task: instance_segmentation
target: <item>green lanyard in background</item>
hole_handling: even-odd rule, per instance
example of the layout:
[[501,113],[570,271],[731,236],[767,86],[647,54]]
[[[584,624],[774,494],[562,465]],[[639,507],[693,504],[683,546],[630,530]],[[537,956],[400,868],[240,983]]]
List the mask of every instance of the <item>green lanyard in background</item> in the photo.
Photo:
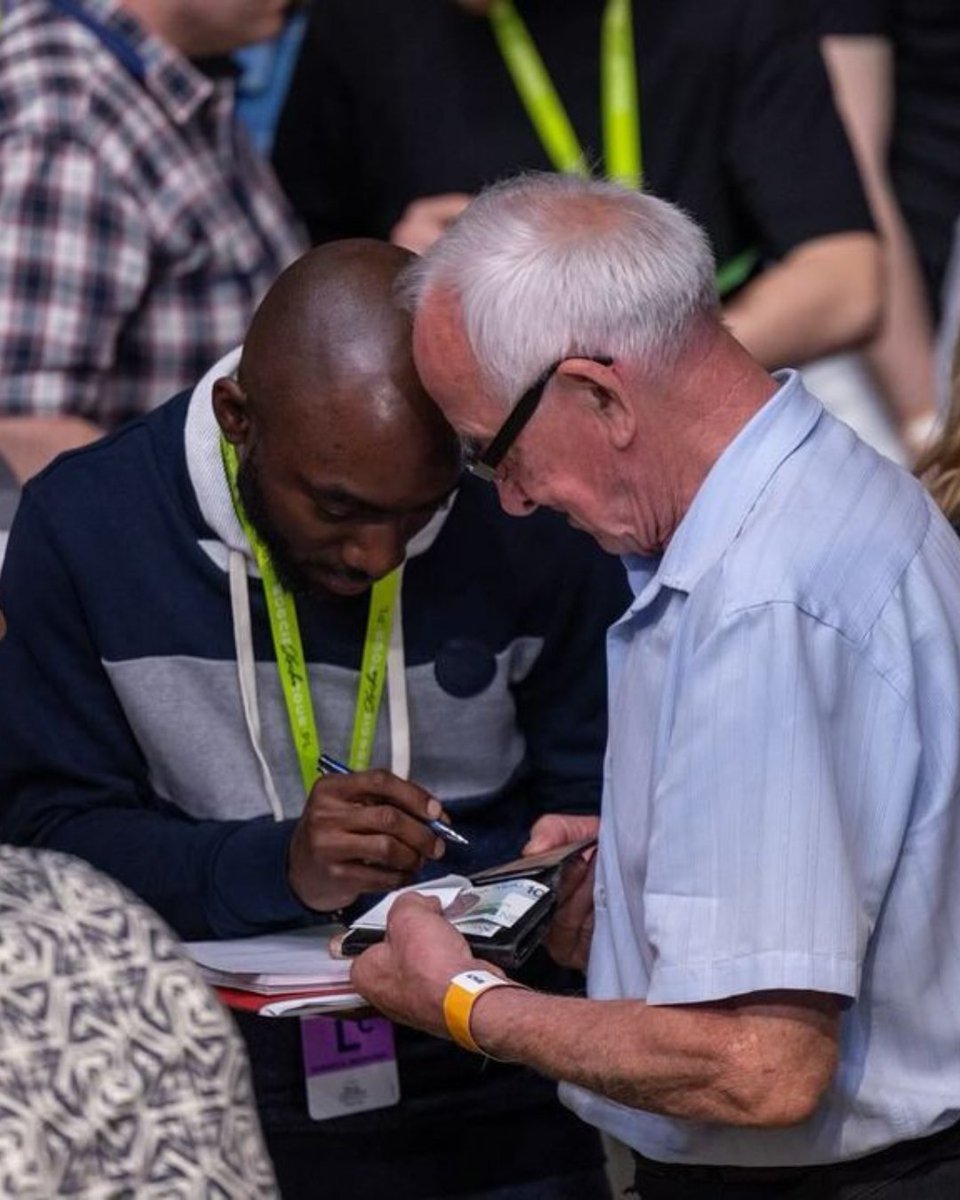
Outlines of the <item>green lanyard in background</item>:
[[[607,177],[628,187],[642,187],[642,159],[631,0],[608,0],[603,18],[601,40],[601,81],[604,152]],[[511,0],[494,0],[489,12],[492,28],[506,65],[530,119],[554,167],[561,172],[587,175],[590,171],[583,149],[533,39]]]
[[[631,0],[608,0],[604,11],[601,34],[601,105],[606,177],[627,187],[640,188],[643,184],[643,170],[639,90],[637,78]],[[494,0],[489,12],[492,30],[517,92],[547,154],[557,171],[588,176],[589,166],[581,144],[533,39],[511,0]],[[747,280],[759,257],[753,248],[740,253],[717,271],[716,283],[722,296]]]
[[[261,575],[275,654],[291,731],[305,791],[309,792],[317,776],[321,748],[309,688],[309,680],[294,599],[278,580],[268,550],[250,524],[241,503],[237,486],[238,460],[235,447],[221,436],[221,454],[235,512],[252,549]],[[387,658],[394,618],[401,572],[398,568],[373,585],[362,658],[350,753],[348,763],[352,770],[364,770],[369,767],[379,711],[387,670]]]

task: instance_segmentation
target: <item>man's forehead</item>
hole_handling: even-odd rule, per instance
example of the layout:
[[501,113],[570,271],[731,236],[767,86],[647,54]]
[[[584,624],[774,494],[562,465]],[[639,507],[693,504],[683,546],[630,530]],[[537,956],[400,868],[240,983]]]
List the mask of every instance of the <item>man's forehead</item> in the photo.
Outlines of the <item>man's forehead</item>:
[[435,355],[443,353],[461,356],[471,353],[461,314],[459,299],[447,288],[435,287],[427,292],[422,299],[415,314],[413,324],[413,347],[414,357],[419,369],[421,358],[431,362]]
[[451,423],[459,430],[483,428],[492,402],[486,391],[480,366],[470,346],[460,314],[459,302],[448,293],[434,291],[426,296],[415,317],[413,333],[413,349],[416,366],[425,387]]

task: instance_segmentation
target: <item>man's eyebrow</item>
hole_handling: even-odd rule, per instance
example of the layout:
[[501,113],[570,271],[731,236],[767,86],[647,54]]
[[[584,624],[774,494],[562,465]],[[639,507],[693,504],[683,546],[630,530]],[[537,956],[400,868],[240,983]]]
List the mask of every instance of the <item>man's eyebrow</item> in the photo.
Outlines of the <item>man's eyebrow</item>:
[[402,515],[407,512],[440,507],[451,497],[459,485],[459,479],[453,485],[447,488],[439,495],[411,508],[399,507],[393,508],[374,503],[341,487],[319,487],[308,484],[308,489],[314,500],[322,504],[334,504],[358,512],[379,516],[389,516]]
[[305,486],[312,496],[318,500],[331,502],[348,506],[376,507],[370,505],[361,497],[340,486],[318,486],[305,479]]

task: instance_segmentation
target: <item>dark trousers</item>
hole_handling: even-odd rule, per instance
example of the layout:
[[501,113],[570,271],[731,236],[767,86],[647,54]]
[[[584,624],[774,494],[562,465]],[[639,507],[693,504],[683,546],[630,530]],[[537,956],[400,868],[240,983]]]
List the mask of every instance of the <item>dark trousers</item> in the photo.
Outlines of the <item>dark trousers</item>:
[[960,1200],[960,1122],[933,1136],[897,1144],[876,1154],[846,1162],[807,1168],[761,1168],[707,1167],[657,1163],[634,1153],[636,1170],[634,1192],[640,1200],[832,1200]]

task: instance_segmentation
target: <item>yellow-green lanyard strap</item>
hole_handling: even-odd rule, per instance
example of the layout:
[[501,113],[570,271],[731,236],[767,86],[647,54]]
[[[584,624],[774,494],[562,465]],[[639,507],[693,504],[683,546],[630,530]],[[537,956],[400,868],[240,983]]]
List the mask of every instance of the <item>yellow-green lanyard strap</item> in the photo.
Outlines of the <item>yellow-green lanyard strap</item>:
[[[316,779],[321,748],[309,687],[309,680],[294,599],[278,580],[269,552],[249,522],[240,499],[237,483],[239,465],[235,447],[221,436],[221,454],[235,512],[251,547],[261,575],[272,638],[289,723],[305,791],[309,791]],[[374,737],[387,669],[387,657],[401,572],[398,568],[373,586],[363,652],[349,763],[352,770],[365,770],[370,764]]]
[[402,572],[402,568],[398,568],[373,585],[362,659],[356,711],[348,764],[352,770],[366,770],[370,765],[377,722],[388,665],[388,654]]
[[[625,186],[641,188],[643,177],[639,89],[637,79],[631,0],[608,0],[603,16],[601,35],[601,104],[607,177]],[[494,0],[489,12],[492,29],[516,90],[554,168],[564,173],[589,174],[589,166],[579,140],[532,37],[511,0]],[[717,270],[717,290],[722,297],[746,281],[760,258],[755,248],[745,249]]]
[[[642,161],[639,96],[636,75],[631,0],[608,0],[602,21],[601,42],[601,89],[605,164],[607,177],[626,186],[642,187]],[[554,167],[561,172],[587,174],[589,168],[583,149],[533,39],[511,0],[494,0],[489,12],[492,29],[506,65],[530,119]]]
[[601,37],[601,81],[604,147],[607,178],[628,187],[640,188],[643,181],[639,91],[637,81],[631,0],[609,0],[604,13]]

